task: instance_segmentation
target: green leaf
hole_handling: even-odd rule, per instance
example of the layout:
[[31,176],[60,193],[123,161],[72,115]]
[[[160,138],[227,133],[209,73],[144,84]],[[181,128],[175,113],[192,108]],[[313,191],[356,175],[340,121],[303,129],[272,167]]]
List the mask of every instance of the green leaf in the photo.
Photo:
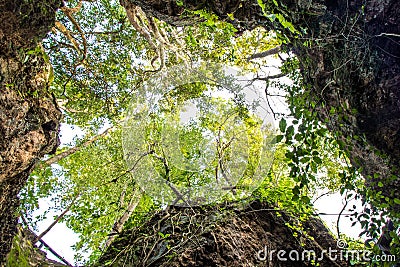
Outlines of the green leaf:
[[303,138],[303,134],[297,133],[295,136],[295,140],[297,141],[301,141]]
[[264,0],[257,0],[258,4],[261,8],[264,15],[266,15],[266,6],[263,1]]
[[307,196],[302,196],[301,199],[302,202],[305,203],[309,203],[310,202],[310,198]]
[[282,118],[279,123],[279,128],[282,133],[284,133],[286,129],[287,123],[285,119],[283,118]]
[[276,143],[277,143],[281,142],[284,136],[282,135],[277,135],[276,138]]
[[282,14],[276,14],[276,16],[283,27],[287,28],[288,29],[293,33],[296,33],[297,32],[292,23],[286,20]]
[[297,186],[293,188],[292,191],[293,195],[298,197],[300,193],[299,187]]
[[310,159],[308,157],[304,157],[300,159],[301,164],[302,163],[305,163],[309,161]]
[[322,164],[322,159],[320,157],[316,156],[314,156],[313,159],[315,162],[315,163],[320,164]]
[[292,138],[292,137],[294,134],[294,127],[291,125],[287,128],[286,135],[288,139]]

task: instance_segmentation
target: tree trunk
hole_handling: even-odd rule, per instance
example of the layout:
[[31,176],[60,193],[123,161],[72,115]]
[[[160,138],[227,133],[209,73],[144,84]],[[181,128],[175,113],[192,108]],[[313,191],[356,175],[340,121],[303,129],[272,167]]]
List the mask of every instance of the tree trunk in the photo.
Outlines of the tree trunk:
[[[299,58],[304,83],[310,85],[310,101],[314,101],[321,121],[326,122],[331,130],[338,131],[349,151],[350,159],[355,167],[361,167],[368,186],[388,197],[392,210],[400,211],[400,205],[394,205],[392,200],[400,195],[400,21],[400,2],[396,0],[375,0],[369,1],[355,0],[351,1],[345,0],[336,1],[324,0],[307,1],[303,0],[293,1],[288,0],[278,1],[263,0],[268,14],[283,14],[296,28],[307,33],[300,38],[278,23],[273,23],[264,15],[256,0],[203,1],[183,0],[183,6],[178,6],[176,1],[158,0],[119,0],[127,10],[138,4],[149,16],[155,16],[171,24],[179,25],[181,21],[189,21],[188,18],[182,17],[183,7],[194,10],[205,8],[232,23],[239,31],[261,26],[271,30],[278,30],[288,36],[290,48]],[[228,14],[233,14],[234,21],[228,20]],[[337,112],[333,115],[329,112],[333,107]],[[379,182],[385,184],[384,189],[378,186]],[[310,45],[304,45],[304,41],[310,41]],[[362,140],[365,135],[366,142]]]
[[59,121],[61,117],[61,113],[58,109],[54,99],[48,92],[48,77],[51,66],[45,58],[44,52],[38,44],[50,30],[55,20],[55,12],[60,5],[60,0],[43,1],[33,0],[21,2],[12,0],[1,0],[0,6],[0,140],[0,264],[4,261],[5,257],[10,250],[12,239],[16,232],[17,215],[16,211],[19,205],[18,194],[20,190],[24,185],[37,160],[45,154],[54,152],[58,145]]
[[[311,218],[299,227],[297,219],[258,201],[254,201],[243,207],[234,202],[229,205],[224,204],[212,207],[203,206],[190,208],[176,207],[171,207],[167,210],[153,215],[144,225],[123,231],[101,257],[95,266],[192,266],[264,266],[287,267],[303,267],[310,266],[313,258],[321,267],[348,266],[341,256],[335,240],[319,218]],[[330,259],[326,251],[332,251]],[[310,255],[315,252],[314,256]]]
[[[400,211],[400,206],[394,204],[393,199],[400,195],[400,148],[398,144],[400,140],[400,2],[396,0],[388,0],[384,1],[374,0],[372,1],[327,1],[327,9],[325,15],[318,20],[318,27],[312,31],[315,36],[320,35],[322,39],[330,39],[307,50],[303,49],[299,56],[304,59],[308,58],[315,59],[312,63],[305,67],[309,76],[304,79],[312,85],[311,94],[314,100],[321,102],[318,107],[320,120],[327,122],[328,127],[343,134],[341,138],[346,145],[353,165],[360,168],[366,180],[366,185],[376,192],[380,192],[389,200],[377,199],[378,203],[382,201],[389,204],[389,209],[396,212]],[[336,109],[336,115],[329,114],[332,108]],[[322,44],[326,47],[315,47]],[[378,186],[381,181],[384,187]]]

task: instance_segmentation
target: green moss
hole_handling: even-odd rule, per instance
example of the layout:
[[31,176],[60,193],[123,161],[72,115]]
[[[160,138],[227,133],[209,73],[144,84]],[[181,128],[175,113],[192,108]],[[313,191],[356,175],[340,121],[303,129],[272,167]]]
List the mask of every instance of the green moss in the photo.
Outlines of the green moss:
[[14,266],[23,267],[30,267],[29,260],[31,254],[31,250],[29,250],[34,248],[26,249],[25,250],[21,244],[25,241],[22,240],[20,235],[19,234],[14,237],[13,242],[12,248],[10,252],[7,256],[6,263],[5,267],[16,267]]

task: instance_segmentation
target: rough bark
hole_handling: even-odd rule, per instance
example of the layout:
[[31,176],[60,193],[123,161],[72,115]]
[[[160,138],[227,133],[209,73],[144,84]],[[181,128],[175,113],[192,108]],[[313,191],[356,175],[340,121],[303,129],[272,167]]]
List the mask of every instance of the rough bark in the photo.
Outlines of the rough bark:
[[[326,1],[326,11],[323,17],[319,18],[314,24],[319,25],[311,30],[314,36],[319,36],[325,41],[321,43],[324,47],[313,47],[307,50],[303,49],[299,56],[305,60],[310,57],[314,61],[310,64],[303,64],[305,72],[310,76],[304,78],[312,86],[312,97],[319,102],[319,117],[332,129],[342,134],[342,140],[346,145],[353,165],[360,168],[368,187],[382,194],[392,200],[400,195],[400,147],[398,143],[400,139],[400,9],[400,2],[393,0],[384,1]],[[390,209],[396,212],[400,212],[400,206],[391,204]],[[333,115],[329,113],[332,107],[339,111]],[[382,188],[378,186],[378,181],[386,185]],[[307,23],[314,22],[310,19]],[[377,199],[378,203],[383,200]]]
[[0,6],[0,140],[0,265],[10,250],[12,239],[16,232],[17,217],[16,210],[19,206],[18,193],[25,183],[38,158],[45,154],[54,152],[58,144],[59,122],[61,115],[53,98],[47,91],[50,64],[45,59],[42,51],[38,44],[50,30],[55,20],[55,11],[61,5],[59,0],[42,1],[34,0],[21,2],[10,0],[1,0]]
[[272,25],[263,15],[257,1],[250,1],[232,0],[224,1],[192,0],[184,0],[182,6],[178,6],[177,1],[171,0],[120,0],[121,5],[125,7],[125,9],[129,10],[136,6],[140,6],[143,11],[150,17],[155,17],[164,21],[172,25],[179,26],[188,25],[196,23],[198,20],[192,17],[186,17],[182,15],[185,9],[195,10],[206,9],[210,10],[223,19],[228,18],[227,14],[234,14],[235,19],[232,23],[237,27],[239,31],[248,29],[252,29],[260,25],[260,23]]
[[[264,0],[268,13],[281,13],[299,29],[306,29],[306,34],[300,38],[296,37],[278,23],[272,24],[263,14],[256,0],[206,1],[183,0],[183,7],[194,10],[204,8],[213,12],[224,20],[230,12],[235,19],[232,23],[240,29],[251,29],[259,25],[271,30],[278,30],[287,35],[290,42],[291,49],[299,58],[304,82],[310,86],[310,101],[316,101],[319,117],[331,130],[339,132],[349,152],[350,159],[354,166],[362,168],[362,173],[366,178],[366,182],[369,187],[392,199],[400,195],[400,148],[399,144],[400,138],[400,2],[396,0],[349,1],[345,0],[335,1],[325,0],[303,1],[278,1],[278,7],[271,1]],[[164,0],[121,0],[121,4],[127,9],[135,5],[140,6],[150,16],[155,16],[177,26],[182,18],[183,8],[174,1]],[[330,114],[331,107],[339,111],[335,115]],[[377,185],[380,180],[386,186],[382,189]],[[398,206],[392,205],[392,210],[400,211]],[[306,40],[311,41],[311,45],[303,45]],[[362,140],[364,135],[367,140]]]
[[[304,228],[301,232],[287,226],[296,224],[296,219],[282,212],[278,216],[276,210],[266,204],[255,201],[244,207],[233,204],[229,207],[225,206],[185,208],[172,207],[167,211],[156,214],[141,227],[125,230],[108,249],[100,259],[96,266],[119,266],[123,265],[132,266],[261,266],[292,267],[312,266],[307,257],[300,258],[303,251],[314,251],[319,259],[323,250],[338,249],[335,240],[319,218],[312,218],[304,224]],[[339,254],[331,253],[332,257],[338,256],[336,260],[330,260],[327,256],[317,261],[322,267],[347,266],[345,262],[341,260]],[[288,261],[280,261],[277,257],[278,250],[285,250]],[[287,257],[291,250],[297,251],[300,256],[297,260],[293,253],[292,261]],[[261,249],[261,260],[256,256]],[[273,251],[269,256],[264,254]],[[266,259],[262,259],[266,255]]]

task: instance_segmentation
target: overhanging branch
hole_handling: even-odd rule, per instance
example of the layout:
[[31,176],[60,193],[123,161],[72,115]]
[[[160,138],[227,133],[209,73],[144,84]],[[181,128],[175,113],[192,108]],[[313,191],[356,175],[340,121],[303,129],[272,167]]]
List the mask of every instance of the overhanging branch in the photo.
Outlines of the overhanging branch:
[[266,51],[258,53],[256,53],[249,57],[248,60],[256,59],[258,58],[262,58],[271,55],[278,54],[281,50],[281,46],[276,46],[278,47],[275,47]]

